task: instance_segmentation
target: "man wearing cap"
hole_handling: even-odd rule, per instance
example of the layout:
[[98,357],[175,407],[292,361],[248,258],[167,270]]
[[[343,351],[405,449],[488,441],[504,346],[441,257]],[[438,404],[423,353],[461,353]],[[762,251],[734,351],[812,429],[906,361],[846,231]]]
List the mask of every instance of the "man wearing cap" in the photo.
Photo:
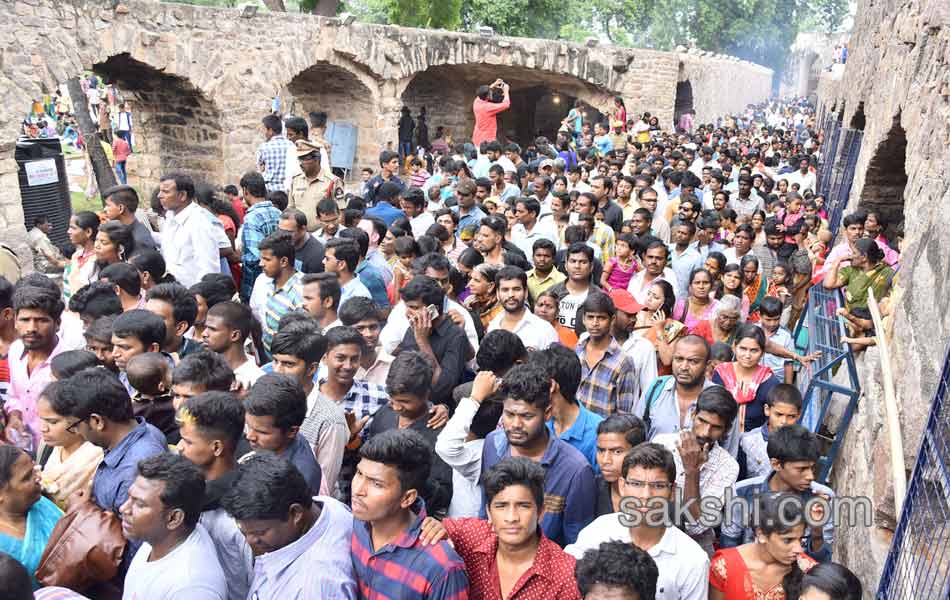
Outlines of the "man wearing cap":
[[613,289],[609,295],[614,303],[616,310],[612,330],[613,336],[621,346],[622,351],[632,362],[635,367],[637,387],[636,398],[640,397],[644,391],[657,377],[657,368],[656,349],[650,341],[639,335],[631,335],[636,325],[636,315],[644,307],[625,289]]
[[477,226],[486,215],[476,204],[476,186],[473,180],[467,179],[458,184],[456,188],[457,205],[451,209],[459,215],[459,222],[457,231],[461,232],[466,229],[468,229],[470,225]]
[[623,122],[619,120],[615,120],[611,122],[612,132],[610,136],[613,148],[618,150],[626,148],[626,142],[627,140],[626,135],[623,130],[624,126]]
[[307,218],[307,228],[309,232],[314,232],[319,224],[316,212],[317,205],[321,199],[326,198],[332,199],[337,202],[343,197],[343,186],[338,177],[321,170],[321,147],[317,144],[305,139],[297,139],[296,144],[296,156],[302,172],[296,175],[292,181],[290,199],[290,206],[301,210]]

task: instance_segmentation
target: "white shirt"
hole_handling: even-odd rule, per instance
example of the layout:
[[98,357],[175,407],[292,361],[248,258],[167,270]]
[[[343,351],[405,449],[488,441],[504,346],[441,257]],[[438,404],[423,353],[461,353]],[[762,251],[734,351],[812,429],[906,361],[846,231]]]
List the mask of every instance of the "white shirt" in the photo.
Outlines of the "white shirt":
[[[708,580],[709,558],[704,550],[685,533],[674,527],[669,527],[659,542],[647,551],[656,564],[659,572],[656,588],[656,600],[708,600]],[[578,559],[588,550],[599,548],[601,543],[607,541],[619,541],[632,544],[630,530],[621,523],[622,513],[613,513],[599,517],[586,527],[580,531],[576,542],[567,546],[564,551]]]
[[[732,487],[736,482],[739,472],[739,466],[735,458],[719,444],[715,444],[710,451],[706,462],[700,467],[699,480],[699,488],[700,498],[716,498],[723,499],[725,490]],[[673,453],[677,471],[676,482],[679,489],[685,489],[685,470],[677,446],[680,436],[679,432],[655,435],[651,442],[661,444]],[[698,523],[694,524],[686,523],[687,532],[692,535],[698,535],[704,532],[709,528]]]
[[557,249],[559,238],[557,230],[552,218],[537,221],[529,233],[525,226],[519,222],[512,227],[511,234],[511,241],[523,252],[529,263],[533,264],[533,246],[536,241],[540,239],[547,239],[553,243]]
[[203,208],[192,202],[177,213],[170,211],[166,214],[162,235],[162,254],[166,264],[166,268],[184,287],[190,287],[199,281],[207,273],[220,273],[220,259],[217,233],[213,224],[202,214]]
[[265,323],[265,312],[268,296],[273,288],[272,285],[273,279],[261,272],[256,279],[253,285],[251,294],[249,298],[249,307],[254,315],[260,323]]
[[[517,335],[527,350],[545,350],[551,345],[559,342],[559,337],[555,329],[550,323],[535,315],[526,307],[522,318],[511,332]],[[503,309],[489,322],[486,333],[502,328],[502,322],[507,313]]]
[[153,548],[147,542],[142,544],[132,560],[128,571],[122,596],[123,600],[174,600],[182,597],[191,600],[226,600],[228,596],[227,581],[219,561],[214,543],[204,527],[199,523],[188,537],[160,560],[148,561]]
[[502,167],[504,172],[508,172],[517,173],[518,169],[517,168],[512,161],[503,154],[499,158],[495,163]]
[[264,373],[256,364],[252,357],[247,356],[247,360],[234,371],[236,381],[246,390],[250,388]]
[[455,412],[438,435],[435,446],[435,451],[442,460],[453,469],[453,494],[448,513],[451,518],[478,517],[483,503],[480,487],[478,483],[481,472],[481,456],[485,439],[466,440],[479,405],[469,398],[461,398]]
[[[402,342],[409,325],[406,313],[405,303],[400,301],[392,310],[385,325],[380,334],[379,343],[383,350],[391,354],[395,351],[396,347]],[[473,349],[477,352],[478,348],[478,338],[473,319],[469,311],[446,296],[443,311],[447,313],[456,309],[463,317],[466,336]]]
[[677,279],[675,274],[670,267],[666,267],[660,276],[650,281],[649,284],[645,284],[646,270],[639,271],[632,277],[628,286],[628,291],[641,305],[645,304],[648,290],[655,282],[663,280],[671,284],[675,292],[677,285]]
[[415,239],[417,239],[426,233],[429,227],[435,223],[435,219],[432,213],[424,211],[410,220],[410,225],[412,230],[412,234]]
[[808,170],[805,175],[802,175],[800,171],[796,171],[793,173],[783,175],[782,177],[788,180],[790,190],[791,188],[791,183],[798,183],[800,186],[799,193],[802,194],[809,189],[814,192],[816,188],[816,174]]
[[638,398],[642,396],[657,377],[657,351],[650,341],[638,335],[632,335],[622,344],[622,350],[634,363],[638,376]]

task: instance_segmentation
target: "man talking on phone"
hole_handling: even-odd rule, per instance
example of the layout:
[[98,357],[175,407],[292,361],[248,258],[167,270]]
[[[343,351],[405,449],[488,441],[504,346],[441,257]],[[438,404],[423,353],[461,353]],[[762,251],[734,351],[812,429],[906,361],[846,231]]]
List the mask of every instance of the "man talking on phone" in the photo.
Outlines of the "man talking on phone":
[[424,275],[416,275],[401,291],[401,296],[406,308],[406,316],[409,322],[409,327],[394,354],[407,350],[418,350],[433,363],[433,371],[430,398],[433,404],[443,404],[452,408],[452,391],[461,381],[465,364],[465,356],[468,345],[465,331],[443,313],[445,293],[436,280]]
[[[474,130],[472,136],[472,141],[476,148],[480,147],[481,143],[485,141],[495,141],[497,137],[497,115],[510,107],[509,85],[499,78],[490,85],[482,85],[477,89],[473,107],[475,122]],[[501,99],[497,100],[497,92],[501,92]]]

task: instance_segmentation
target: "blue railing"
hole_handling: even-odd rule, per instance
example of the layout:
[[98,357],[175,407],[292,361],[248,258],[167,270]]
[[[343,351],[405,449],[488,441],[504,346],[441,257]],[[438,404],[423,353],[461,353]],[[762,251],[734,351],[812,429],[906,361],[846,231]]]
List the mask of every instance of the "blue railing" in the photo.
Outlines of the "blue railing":
[[911,599],[918,600],[950,600],[950,400],[947,395],[950,388],[950,351],[944,361],[941,379],[932,403],[931,410],[899,520],[877,592],[877,600]]
[[824,131],[826,147],[823,149],[822,156],[817,175],[817,181],[818,193],[824,196],[827,201],[831,186],[830,178],[837,156],[837,151],[841,128],[841,122],[833,115],[829,115],[826,120]]
[[[799,372],[798,385],[803,397],[803,410],[800,422],[818,436],[820,444],[820,456],[815,475],[819,482],[827,482],[834,462],[841,447],[860,394],[860,387],[852,351],[843,345],[841,338],[845,335],[843,323],[835,312],[845,304],[841,290],[831,290],[817,284],[810,289],[808,301],[795,329],[794,338],[800,341],[806,335],[805,353],[809,354],[821,352],[821,356]],[[832,379],[844,368],[844,377],[839,377],[837,382]]]

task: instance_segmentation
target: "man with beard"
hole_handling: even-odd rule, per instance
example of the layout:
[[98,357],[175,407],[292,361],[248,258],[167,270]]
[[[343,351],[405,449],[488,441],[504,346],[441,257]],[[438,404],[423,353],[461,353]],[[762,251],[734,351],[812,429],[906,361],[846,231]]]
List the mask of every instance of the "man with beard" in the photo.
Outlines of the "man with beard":
[[739,216],[751,218],[754,213],[759,210],[764,210],[764,203],[761,196],[757,193],[753,192],[753,185],[752,177],[745,175],[740,175],[738,182],[738,194],[729,201],[729,207],[736,211]]
[[523,270],[514,266],[503,267],[496,275],[495,281],[498,299],[504,310],[492,319],[487,328],[487,333],[497,329],[503,329],[516,334],[528,350],[543,350],[558,342],[558,334],[551,324],[532,313],[527,307],[528,287],[528,278]]
[[489,215],[482,220],[474,241],[473,246],[484,258],[485,263],[502,266],[507,265],[514,265],[524,268],[530,268],[530,265],[515,245],[511,244],[506,248],[505,236],[508,226],[506,218],[496,215]]
[[568,247],[565,268],[568,276],[566,280],[549,288],[559,297],[558,318],[562,326],[573,329],[579,333],[584,332],[582,319],[578,319],[578,310],[590,293],[602,289],[591,282],[591,273],[594,260],[594,249],[584,242],[575,242]]
[[[730,430],[738,411],[738,405],[730,393],[722,386],[713,386],[703,390],[698,397],[691,421],[691,428],[677,433],[659,434],[652,441],[664,446],[672,452],[677,469],[676,484],[683,493],[683,503],[689,507],[690,516],[694,519],[700,518],[701,499],[714,498],[723,499],[724,491],[735,484],[739,471],[738,462],[719,443]],[[711,556],[716,533],[700,522],[684,522],[685,531]]]
[[673,270],[669,267],[670,251],[666,244],[655,239],[648,242],[643,257],[644,269],[635,274],[631,279],[627,289],[640,304],[645,304],[648,291],[653,284],[661,280],[669,282],[674,285],[678,282],[677,277]]
[[525,457],[541,464],[546,470],[544,487],[545,510],[541,520],[541,528],[546,536],[560,545],[574,542],[580,530],[593,519],[595,505],[593,471],[586,458],[572,446],[549,433],[545,423],[553,415],[550,396],[551,380],[548,373],[540,364],[527,364],[514,367],[506,374],[499,391],[504,400],[502,419],[503,431],[496,430],[486,437],[482,452],[482,477],[494,466],[504,459],[513,456]]

